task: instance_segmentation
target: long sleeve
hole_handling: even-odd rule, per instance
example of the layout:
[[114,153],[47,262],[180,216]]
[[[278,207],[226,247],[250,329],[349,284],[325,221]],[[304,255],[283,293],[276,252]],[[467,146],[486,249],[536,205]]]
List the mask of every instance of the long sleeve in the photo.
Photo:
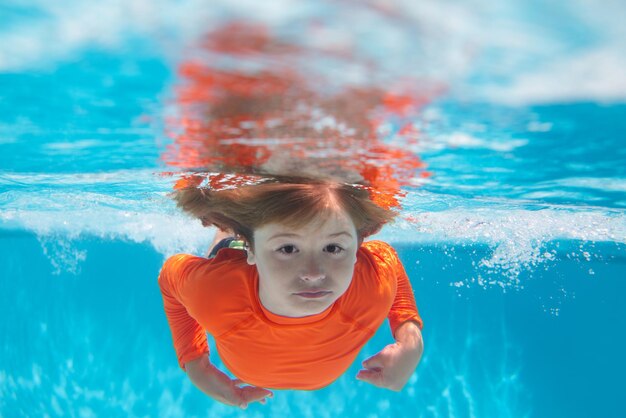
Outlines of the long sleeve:
[[179,254],[171,257],[165,262],[159,275],[158,281],[162,294],[165,313],[169,324],[175,349],[180,367],[184,370],[184,363],[196,359],[209,352],[206,334],[204,330],[196,320],[189,315],[181,295],[193,264],[193,260],[198,258],[188,255]]
[[423,327],[423,322],[418,312],[412,288],[408,277],[402,264],[395,251],[392,247],[388,247],[390,251],[389,257],[389,261],[393,268],[392,271],[395,276],[397,284],[395,299],[388,315],[389,324],[394,337],[396,329],[403,323],[410,320],[415,321],[421,330]]

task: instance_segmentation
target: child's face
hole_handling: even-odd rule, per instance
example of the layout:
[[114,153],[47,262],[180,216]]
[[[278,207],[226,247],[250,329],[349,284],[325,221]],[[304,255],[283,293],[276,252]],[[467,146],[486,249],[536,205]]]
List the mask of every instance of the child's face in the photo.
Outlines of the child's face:
[[355,226],[349,216],[341,210],[337,210],[332,216],[312,222],[304,227],[295,229],[278,223],[267,224],[254,231],[254,249],[248,251],[248,264],[255,264],[259,273],[259,297],[263,306],[271,312],[281,316],[300,317],[320,313],[337,300],[347,289],[351,283],[359,243]]

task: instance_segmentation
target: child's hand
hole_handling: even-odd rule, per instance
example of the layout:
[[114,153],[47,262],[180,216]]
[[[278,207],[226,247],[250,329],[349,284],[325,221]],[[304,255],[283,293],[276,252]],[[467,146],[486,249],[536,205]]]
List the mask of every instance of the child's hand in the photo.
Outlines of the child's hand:
[[265,404],[267,397],[273,397],[273,393],[266,389],[259,387],[249,385],[241,386],[245,383],[238,379],[231,379],[224,373],[211,364],[206,358],[201,358],[197,363],[194,361],[186,363],[186,367],[189,376],[195,385],[205,393],[214,399],[228,405],[238,406],[244,409],[251,403],[258,402]]
[[245,385],[245,383],[239,379],[231,379],[224,373],[214,367],[213,378],[215,383],[213,395],[214,399],[226,404],[240,407],[243,409],[247,408],[248,404],[259,401],[263,405],[266,401],[266,397],[272,397],[273,393],[266,389],[250,385]]
[[410,325],[403,329],[401,334],[396,334],[403,337],[409,333],[414,333],[408,338],[399,338],[396,343],[388,345],[381,351],[375,355],[367,359],[362,363],[363,369],[358,372],[356,378],[382,388],[386,388],[395,391],[400,391],[408,381],[418,364],[422,355],[423,347],[419,330],[413,332]]

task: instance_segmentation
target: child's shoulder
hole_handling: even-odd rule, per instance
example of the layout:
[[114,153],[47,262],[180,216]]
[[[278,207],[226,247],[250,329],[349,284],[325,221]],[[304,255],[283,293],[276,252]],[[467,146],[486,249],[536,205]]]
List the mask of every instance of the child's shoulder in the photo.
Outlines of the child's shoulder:
[[399,258],[396,251],[389,243],[378,240],[371,240],[363,243],[361,247],[369,256],[369,257],[376,265],[381,266],[395,268],[400,262]]
[[190,254],[176,254],[166,259],[161,270],[178,277],[182,280],[189,282],[201,281],[205,283],[212,280],[216,280],[220,281],[225,276],[240,275],[249,271],[246,261],[245,252],[240,250],[229,248],[224,248],[218,252],[217,256],[213,258],[208,258]]
[[182,253],[178,253],[170,256],[165,260],[160,270],[170,272],[175,274],[179,274],[183,271],[187,271],[192,268],[194,268],[202,264],[203,260],[202,258],[191,254]]
[[383,241],[377,240],[370,241],[366,241],[360,246],[370,253],[380,257],[388,257],[390,254],[395,255],[396,253],[395,249],[388,243]]
[[383,318],[387,315],[389,309],[380,311],[376,307],[391,306],[396,284],[396,265],[393,248],[387,242],[376,240],[361,243],[357,257],[357,262],[355,268],[355,280],[352,280],[349,290],[344,298],[344,306],[348,307],[353,318],[371,318],[362,323],[369,323],[376,320],[372,319],[372,315]]

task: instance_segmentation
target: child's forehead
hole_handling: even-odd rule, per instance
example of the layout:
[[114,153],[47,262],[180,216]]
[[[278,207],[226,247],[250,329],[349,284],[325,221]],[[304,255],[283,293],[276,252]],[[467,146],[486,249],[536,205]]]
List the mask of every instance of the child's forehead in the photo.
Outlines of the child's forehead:
[[346,230],[352,234],[356,229],[354,223],[348,214],[343,211],[329,211],[315,216],[311,219],[305,220],[294,219],[289,222],[282,222],[279,220],[262,225],[254,231],[256,236],[257,232],[261,235],[280,233],[311,234],[311,233],[332,231],[334,233],[342,230]]

